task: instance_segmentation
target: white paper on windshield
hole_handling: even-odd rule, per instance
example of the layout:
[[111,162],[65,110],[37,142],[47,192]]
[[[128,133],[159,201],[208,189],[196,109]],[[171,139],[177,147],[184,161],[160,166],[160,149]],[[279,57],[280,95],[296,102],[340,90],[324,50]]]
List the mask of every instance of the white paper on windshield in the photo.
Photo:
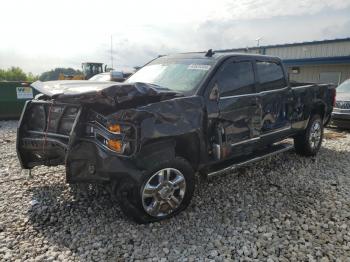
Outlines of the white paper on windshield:
[[210,69],[210,65],[200,64],[190,64],[187,69],[194,70],[201,70],[208,71]]

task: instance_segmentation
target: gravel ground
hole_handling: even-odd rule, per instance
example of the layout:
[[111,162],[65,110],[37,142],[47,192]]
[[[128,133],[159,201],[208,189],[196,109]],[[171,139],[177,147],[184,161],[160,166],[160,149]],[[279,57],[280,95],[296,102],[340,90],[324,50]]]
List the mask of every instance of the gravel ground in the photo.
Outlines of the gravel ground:
[[282,154],[238,170],[232,174],[205,180],[198,179],[195,195],[189,208],[175,218],[163,222],[146,225],[138,225],[126,219],[115,202],[103,191],[91,190],[86,194],[73,191],[65,182],[63,168],[36,167],[32,173],[32,178],[21,172],[15,151],[16,121],[1,121],[0,126],[0,261],[122,261],[137,260],[162,261],[171,260],[192,261],[197,260],[240,261],[350,261],[350,134],[345,132],[328,135],[317,158],[303,158],[292,152]]

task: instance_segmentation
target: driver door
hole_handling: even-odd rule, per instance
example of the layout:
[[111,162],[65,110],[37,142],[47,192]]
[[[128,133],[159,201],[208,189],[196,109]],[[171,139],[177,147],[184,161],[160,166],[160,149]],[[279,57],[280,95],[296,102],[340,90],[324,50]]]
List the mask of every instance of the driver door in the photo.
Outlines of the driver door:
[[213,90],[218,92],[218,113],[215,128],[217,133],[216,142],[221,145],[220,155],[220,159],[226,159],[245,154],[251,153],[260,137],[261,121],[261,108],[258,103],[259,99],[256,93],[256,83],[254,71],[254,64],[252,60],[246,58],[243,60],[237,60],[237,58],[232,58],[223,64],[219,69],[216,75]]

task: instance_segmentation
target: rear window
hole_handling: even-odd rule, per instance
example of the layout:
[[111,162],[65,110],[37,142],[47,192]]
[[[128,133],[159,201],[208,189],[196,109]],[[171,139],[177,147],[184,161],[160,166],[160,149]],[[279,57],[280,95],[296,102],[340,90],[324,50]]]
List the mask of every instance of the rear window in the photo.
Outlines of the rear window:
[[279,89],[284,88],[286,85],[285,79],[281,65],[278,64],[273,62],[267,62],[257,61],[256,66],[257,64],[257,72],[260,84],[260,87],[261,91],[267,91]]

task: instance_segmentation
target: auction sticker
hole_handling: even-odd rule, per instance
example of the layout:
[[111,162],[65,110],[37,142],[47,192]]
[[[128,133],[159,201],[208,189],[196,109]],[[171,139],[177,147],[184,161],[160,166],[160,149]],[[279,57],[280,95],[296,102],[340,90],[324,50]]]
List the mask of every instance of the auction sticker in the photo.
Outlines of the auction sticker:
[[190,64],[188,67],[188,69],[195,70],[201,70],[208,71],[210,69],[210,65],[200,64]]
[[16,87],[17,99],[33,99],[33,91],[31,87]]

